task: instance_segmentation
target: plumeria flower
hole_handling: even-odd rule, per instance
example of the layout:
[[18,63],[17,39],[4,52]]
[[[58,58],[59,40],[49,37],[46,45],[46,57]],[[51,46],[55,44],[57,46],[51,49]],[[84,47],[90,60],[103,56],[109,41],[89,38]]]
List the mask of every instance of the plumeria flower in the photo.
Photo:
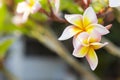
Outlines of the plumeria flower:
[[79,58],[83,57],[87,57],[86,58],[92,70],[96,70],[94,69],[96,68],[98,64],[98,60],[95,50],[96,50],[103,47],[104,46],[108,44],[107,42],[103,43],[100,43],[101,37],[101,36],[98,32],[94,31],[90,34],[89,34],[86,32],[81,33],[81,35],[78,34],[75,38],[74,36],[73,44],[74,42],[74,48],[73,55],[77,57],[81,57]]
[[24,20],[22,15],[16,15],[12,18],[12,22],[17,25],[23,24],[23,23],[27,21],[25,20]]
[[83,32],[86,32],[90,34],[93,30],[96,30],[99,34],[104,35],[108,33],[109,33],[109,32],[106,27],[105,27],[100,24],[98,24],[98,20],[96,15],[92,7],[88,7],[85,11],[83,15],[83,16],[79,14],[65,15],[65,19],[70,23],[73,24],[69,26],[65,28],[65,29],[59,39],[60,40],[65,40],[70,38],[74,36]]
[[[22,18],[21,19],[22,21],[19,22],[26,22],[30,13],[32,13],[32,14],[38,11],[41,7],[41,5],[40,5],[38,0],[28,0],[24,1],[18,4],[16,12],[18,15],[22,14]],[[18,19],[20,20],[20,18]],[[16,16],[15,15],[15,17],[16,17]],[[18,17],[18,16],[17,15],[17,17]]]
[[120,0],[109,0],[109,6],[112,7],[116,7],[120,6]]

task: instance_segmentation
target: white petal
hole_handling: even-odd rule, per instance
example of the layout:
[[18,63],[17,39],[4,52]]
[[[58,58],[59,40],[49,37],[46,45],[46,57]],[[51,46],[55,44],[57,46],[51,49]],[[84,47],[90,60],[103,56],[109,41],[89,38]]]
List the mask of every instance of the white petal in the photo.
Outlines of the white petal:
[[31,12],[27,11],[25,12],[24,12],[23,16],[22,20],[23,18],[23,22],[26,22],[30,13]]
[[105,35],[109,33],[109,30],[105,27],[99,24],[92,24],[89,26],[93,26],[97,32],[99,32],[101,35]]
[[89,49],[88,47],[83,46],[79,46],[79,47],[74,49],[73,54],[73,56],[78,57],[84,57],[87,53]]
[[[88,41],[87,43],[89,35],[87,32],[83,32],[79,34],[78,35],[76,38],[76,42],[74,43],[79,43],[83,45],[84,46],[88,46]],[[78,45],[75,45],[76,48],[79,44],[76,44]]]
[[23,23],[24,23],[24,22],[21,15],[15,15],[12,20],[12,21],[15,25],[19,25]]
[[116,7],[120,6],[120,0],[109,0],[109,6],[112,7]]
[[41,7],[40,3],[38,2],[40,1],[36,1],[33,7],[32,8],[31,14],[32,13],[34,13],[38,11]]
[[78,35],[76,35],[75,37],[74,35],[73,41],[73,45],[74,49],[80,47],[78,46],[82,45],[80,40],[79,39],[78,37],[77,39]]
[[55,8],[55,13],[56,15],[59,11],[60,4],[60,0],[55,0],[55,4],[54,2]]
[[94,49],[99,49],[103,47],[109,43],[107,42],[103,43],[95,42],[96,43],[91,43],[91,45],[92,45]]
[[97,31],[95,30],[94,29],[88,38],[88,42],[91,43],[96,42],[100,42],[101,40],[101,34]]
[[28,5],[25,1],[23,2],[22,2],[18,4],[16,12],[22,14],[20,13],[24,13],[27,9],[28,11]]
[[66,20],[70,23],[76,26],[80,27],[84,26],[82,24],[82,19],[83,19],[82,15],[78,14],[72,14],[70,15],[66,14],[65,17]]
[[79,28],[76,27],[72,25],[67,27],[66,27],[62,34],[58,40],[65,40],[70,38],[77,34],[79,32],[80,32]]
[[90,49],[87,54],[86,57],[87,60],[92,70],[95,70],[96,66],[97,68],[98,63],[98,59],[96,54],[94,50],[95,49],[90,48]]
[[85,11],[83,15],[83,23],[87,25],[84,26],[87,26],[92,23],[97,23],[98,22],[96,14],[93,9],[92,7],[88,7]]

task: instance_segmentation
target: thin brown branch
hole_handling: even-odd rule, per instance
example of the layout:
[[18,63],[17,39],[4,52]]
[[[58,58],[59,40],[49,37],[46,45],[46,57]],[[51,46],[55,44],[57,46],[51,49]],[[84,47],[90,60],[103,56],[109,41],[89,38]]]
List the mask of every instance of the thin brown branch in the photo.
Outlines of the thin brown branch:
[[8,70],[6,68],[4,65],[4,59],[0,59],[0,69],[2,73],[7,79],[8,80],[18,80],[16,76],[14,75]]
[[55,21],[62,23],[68,23],[66,20],[55,15],[52,15],[50,18],[50,20]]
[[49,19],[53,21],[56,21],[62,23],[67,23],[67,21],[66,20],[59,17],[54,13],[52,6],[49,0],[47,0],[48,2],[48,6],[50,10],[50,14]]
[[55,21],[62,23],[69,23],[64,19],[62,18],[57,16],[52,12],[50,13],[45,10],[46,9],[40,8],[39,12],[44,14],[50,19],[48,20]]
[[41,8],[40,8],[39,12],[42,13],[43,13],[47,16],[50,17],[50,15],[45,9]]
[[47,0],[48,2],[48,6],[50,10],[50,15],[52,16],[54,13],[52,6],[49,0]]

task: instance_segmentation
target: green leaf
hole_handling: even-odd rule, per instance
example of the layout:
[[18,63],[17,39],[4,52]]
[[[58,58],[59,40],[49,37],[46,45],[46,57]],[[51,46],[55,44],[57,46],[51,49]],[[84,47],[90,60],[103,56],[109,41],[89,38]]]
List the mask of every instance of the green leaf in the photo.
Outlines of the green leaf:
[[6,39],[8,40],[1,41],[0,44],[0,59],[3,58],[4,58],[5,54],[9,48],[11,44],[12,44],[14,40],[12,39]]
[[0,30],[2,30],[5,18],[6,12],[6,7],[3,5],[0,9]]
[[24,1],[25,0],[14,0],[15,2],[16,3]]
[[60,7],[61,10],[66,10],[71,13],[83,13],[83,11],[84,10],[80,9],[80,6],[76,4],[73,0],[61,0]]
[[40,0],[40,3],[43,9],[44,9],[48,12],[50,12],[50,10],[48,6],[48,1],[46,0]]

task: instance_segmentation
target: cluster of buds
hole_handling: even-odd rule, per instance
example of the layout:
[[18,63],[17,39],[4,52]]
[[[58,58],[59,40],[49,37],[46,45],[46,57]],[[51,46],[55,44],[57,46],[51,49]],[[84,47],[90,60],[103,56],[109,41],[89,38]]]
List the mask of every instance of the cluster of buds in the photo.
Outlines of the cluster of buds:
[[74,36],[73,40],[73,44],[74,48],[73,55],[77,57],[86,57],[89,63],[92,70],[93,70],[97,67],[98,61],[97,54],[96,56],[95,50],[100,48],[106,45],[107,44],[108,44],[107,42],[103,43],[100,43],[102,35],[105,35],[109,33],[108,27],[109,28],[112,26],[110,25],[109,25],[105,27],[100,24],[98,24],[98,20],[96,14],[93,9],[92,7],[88,7],[85,11],[83,15],[83,16],[79,14],[65,15],[65,19],[70,23],[73,25],[71,25],[67,27],[66,27],[61,36],[59,39],[60,40],[65,40],[70,38]]

